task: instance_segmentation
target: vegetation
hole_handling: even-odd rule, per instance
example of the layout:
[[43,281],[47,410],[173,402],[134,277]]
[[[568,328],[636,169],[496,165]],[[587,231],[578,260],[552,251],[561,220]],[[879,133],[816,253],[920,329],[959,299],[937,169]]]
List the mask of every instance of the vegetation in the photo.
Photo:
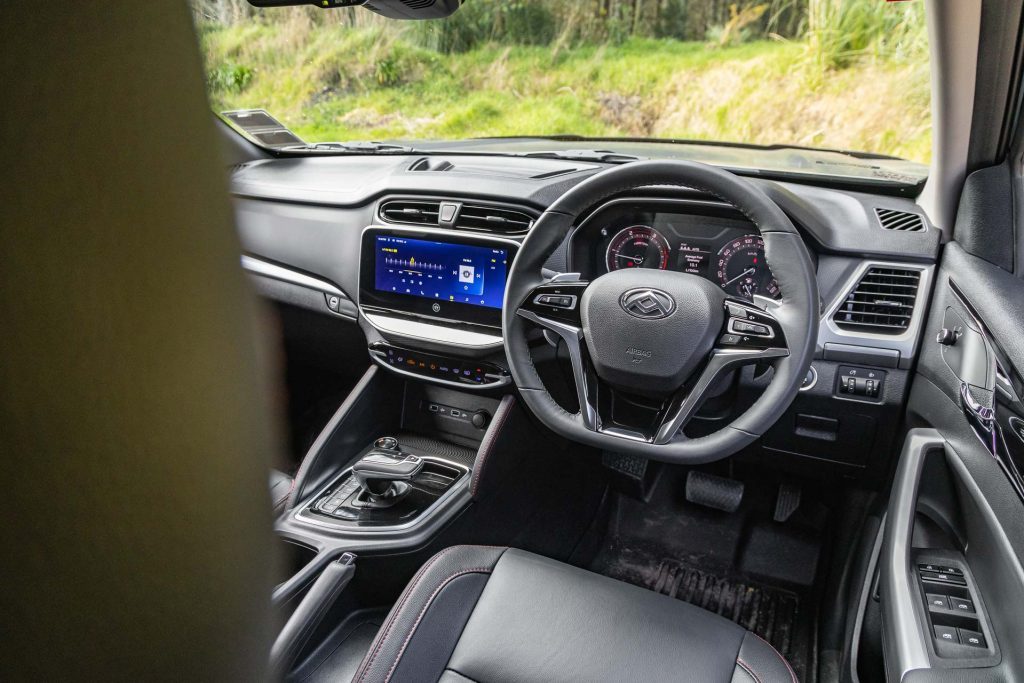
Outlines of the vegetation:
[[725,3],[718,0],[469,0],[451,19],[428,22],[387,22],[364,10],[321,11],[307,8],[255,11],[239,0],[192,0],[206,56],[211,99],[215,109],[266,108],[308,140],[409,139],[569,133],[592,136],[633,136],[792,144],[861,150],[927,161],[931,150],[927,48],[922,2],[886,3],[875,0],[775,0],[763,3]]

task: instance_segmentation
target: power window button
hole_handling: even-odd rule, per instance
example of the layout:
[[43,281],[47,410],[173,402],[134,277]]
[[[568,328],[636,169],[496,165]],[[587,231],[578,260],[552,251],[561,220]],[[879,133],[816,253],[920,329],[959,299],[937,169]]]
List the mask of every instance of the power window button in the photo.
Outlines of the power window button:
[[934,634],[937,641],[958,644],[960,641],[956,627],[943,626],[937,625],[934,628]]
[[949,609],[959,612],[974,614],[975,613],[975,609],[971,600],[954,597],[949,597]]
[[945,595],[931,594],[926,594],[927,600],[930,609],[939,609],[946,610],[950,608],[948,600]]
[[983,648],[987,646],[984,636],[979,632],[963,629],[958,629],[959,631],[960,642],[964,645]]

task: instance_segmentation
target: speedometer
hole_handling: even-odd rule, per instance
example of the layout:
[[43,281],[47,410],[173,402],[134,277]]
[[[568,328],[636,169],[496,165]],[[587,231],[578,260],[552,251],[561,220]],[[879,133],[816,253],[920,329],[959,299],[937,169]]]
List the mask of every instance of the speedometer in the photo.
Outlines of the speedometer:
[[606,264],[609,271],[627,268],[641,268],[664,269],[668,267],[671,250],[667,241],[660,233],[648,226],[638,225],[621,230],[612,237],[606,252]]
[[778,283],[772,274],[765,259],[763,238],[758,235],[746,235],[729,242],[720,249],[716,263],[716,277],[722,289],[728,293],[750,299],[756,294],[777,299],[780,295]]

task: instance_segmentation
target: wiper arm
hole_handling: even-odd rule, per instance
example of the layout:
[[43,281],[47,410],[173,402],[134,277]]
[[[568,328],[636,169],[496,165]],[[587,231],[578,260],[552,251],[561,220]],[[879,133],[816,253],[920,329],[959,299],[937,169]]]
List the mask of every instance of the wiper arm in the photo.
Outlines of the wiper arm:
[[576,161],[585,161],[609,163],[624,163],[641,160],[639,156],[618,153],[608,150],[561,150],[530,152],[524,153],[520,156],[542,158],[553,158]]
[[292,152],[315,152],[338,153],[383,154],[400,154],[419,153],[416,149],[412,147],[391,143],[367,141],[355,141],[353,142],[328,142],[314,143],[284,147],[281,151]]

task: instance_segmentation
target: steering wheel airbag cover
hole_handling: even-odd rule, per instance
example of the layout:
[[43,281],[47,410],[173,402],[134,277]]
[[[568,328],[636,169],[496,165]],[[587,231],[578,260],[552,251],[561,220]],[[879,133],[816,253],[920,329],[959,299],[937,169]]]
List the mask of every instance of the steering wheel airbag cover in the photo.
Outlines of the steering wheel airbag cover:
[[[587,289],[582,299],[581,315],[586,343],[597,374],[606,381],[628,391],[661,394],[677,390],[711,350],[723,321],[725,296],[721,289],[704,278],[678,272],[644,269],[619,270],[598,278]],[[638,307],[638,313],[626,309],[623,298],[630,293],[643,304],[643,296],[667,299],[671,307],[662,302],[647,315],[644,307]]]

